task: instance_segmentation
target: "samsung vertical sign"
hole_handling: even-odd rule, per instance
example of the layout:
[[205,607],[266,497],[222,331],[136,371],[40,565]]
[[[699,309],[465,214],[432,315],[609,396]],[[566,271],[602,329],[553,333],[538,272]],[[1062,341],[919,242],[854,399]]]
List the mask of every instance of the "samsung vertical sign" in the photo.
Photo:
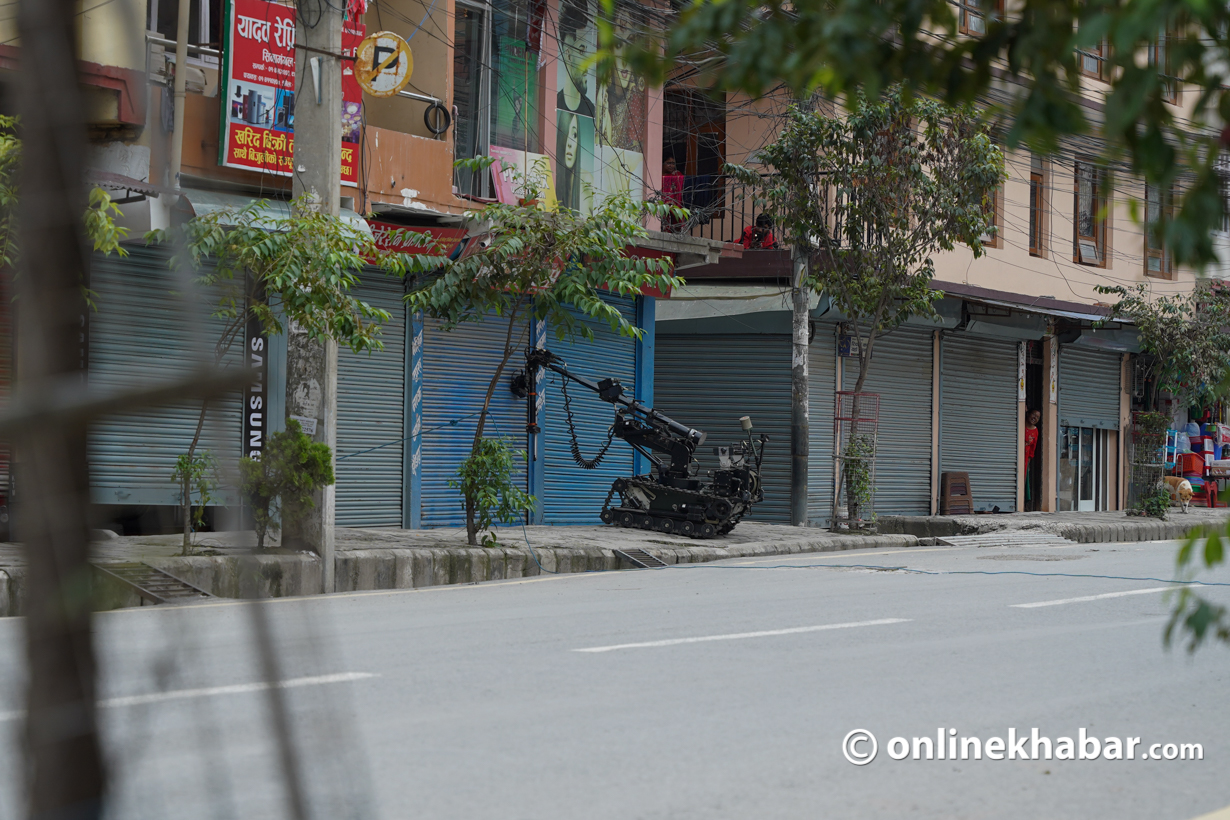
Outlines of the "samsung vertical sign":
[[245,457],[259,461],[262,457],[268,430],[268,403],[266,394],[268,367],[268,342],[260,319],[249,315],[245,336],[245,357],[249,375],[244,397],[243,450]]

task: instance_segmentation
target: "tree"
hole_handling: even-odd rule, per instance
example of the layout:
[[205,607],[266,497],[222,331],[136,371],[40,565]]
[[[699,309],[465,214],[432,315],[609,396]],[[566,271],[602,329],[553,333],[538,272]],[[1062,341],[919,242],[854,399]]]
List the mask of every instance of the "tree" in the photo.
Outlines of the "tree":
[[[1130,318],[1139,330],[1142,350],[1154,356],[1150,366],[1158,390],[1172,394],[1184,404],[1206,405],[1226,395],[1228,386],[1226,374],[1230,358],[1230,294],[1222,282],[1207,281],[1198,283],[1191,293],[1151,298],[1143,285],[1130,290],[1122,287],[1099,287],[1099,292],[1120,297],[1111,315]],[[1230,615],[1225,606],[1210,601],[1190,587],[1178,589],[1164,637],[1166,645],[1186,635],[1188,651],[1194,652],[1208,637],[1230,644]],[[1224,545],[1230,541],[1230,524],[1201,526],[1189,533],[1177,556],[1178,577],[1194,578],[1202,563],[1210,571],[1224,562]],[[1159,494],[1166,507],[1170,504],[1170,493]]]
[[[877,338],[917,314],[932,314],[932,302],[943,295],[929,287],[934,273],[933,254],[964,244],[980,257],[983,236],[994,229],[989,204],[1004,176],[1002,154],[970,105],[953,108],[923,97],[909,97],[895,87],[873,102],[858,96],[846,116],[827,116],[795,106],[790,110],[787,125],[776,142],[760,152],[760,161],[774,170],[767,178],[747,167],[730,167],[730,172],[749,185],[759,185],[766,204],[800,252],[810,257],[808,286],[824,291],[847,317],[859,342],[855,413],[870,369]],[[850,441],[861,464],[870,454],[867,441]],[[856,493],[852,484],[846,498],[854,508],[865,493]],[[853,483],[859,478],[854,471],[847,473]]]
[[[1125,158],[1131,170],[1165,191],[1178,184],[1184,191],[1176,217],[1155,227],[1179,264],[1203,265],[1216,261],[1210,233],[1219,228],[1223,211],[1218,161],[1230,135],[1230,5],[1189,0],[1024,0],[1002,16],[995,0],[972,0],[958,7],[948,0],[693,0],[660,31],[645,31],[625,58],[643,75],[657,84],[685,65],[698,70],[701,81],[720,91],[742,91],[756,96],[783,85],[800,98],[818,91],[834,99],[863,92],[873,99],[900,82],[911,93],[929,93],[953,105],[995,98],[994,114],[1007,125],[1006,144],[1052,154],[1064,139],[1101,131],[1107,159]],[[1093,117],[1081,98],[1079,60],[1107,83],[1103,110]],[[608,70],[622,49],[610,25],[600,25],[601,63]],[[1179,107],[1168,103],[1177,82],[1196,86]],[[609,16],[615,0],[604,0]]]
[[[491,399],[512,355],[526,344],[530,320],[545,320],[553,325],[558,339],[593,338],[591,327],[578,320],[577,314],[606,322],[615,333],[638,339],[642,333],[601,297],[604,290],[626,296],[640,293],[645,286],[665,291],[682,283],[671,275],[671,260],[630,257],[626,250],[647,234],[641,223],[645,215],[661,217],[681,211],[660,203],[637,204],[625,193],[606,197],[588,216],[563,206],[549,211],[536,205],[542,193],[542,176],[530,174],[517,182],[524,205],[491,204],[482,211],[466,213],[472,227],[486,226],[487,244],[476,253],[453,263],[405,296],[410,309],[443,321],[447,330],[466,322],[494,319],[507,323],[503,349],[478,414],[470,459],[479,462]],[[476,484],[469,480],[462,485],[469,545],[477,546],[479,529]],[[459,161],[459,165],[479,173],[493,162],[488,158]]]
[[1097,292],[1117,296],[1119,300],[1112,309],[1112,316],[1129,318],[1139,331],[1142,350],[1154,356],[1149,365],[1157,390],[1172,394],[1185,406],[1206,406],[1224,394],[1225,373],[1230,362],[1230,291],[1219,281],[1198,282],[1190,293],[1152,298],[1143,284],[1130,289],[1120,286],[1098,286]]
[[252,508],[259,549],[263,549],[268,529],[279,529],[283,517],[313,506],[313,493],[322,487],[333,484],[335,480],[330,449],[326,444],[314,442],[303,431],[298,421],[289,419],[285,430],[271,435],[262,459],[258,461],[245,457],[240,459],[240,489]]
[[[395,277],[426,271],[442,263],[439,258],[381,250],[370,235],[344,219],[320,212],[304,196],[292,203],[286,216],[273,213],[267,204],[257,202],[238,210],[226,209],[196,217],[175,228],[150,232],[145,239],[152,244],[168,244],[177,249],[170,261],[172,267],[188,264],[196,273],[196,285],[218,294],[211,314],[223,323],[213,349],[214,364],[219,367],[243,337],[250,318],[258,319],[266,336],[281,334],[287,322],[293,323],[315,338],[331,338],[357,352],[381,350],[380,324],[390,318],[387,312],[363,302],[350,292],[364,269],[374,268]],[[201,455],[196,454],[210,403],[203,401],[193,437],[176,475],[181,486],[184,554],[190,550],[192,477],[201,473]],[[425,234],[406,234],[401,246],[427,250],[431,241]]]

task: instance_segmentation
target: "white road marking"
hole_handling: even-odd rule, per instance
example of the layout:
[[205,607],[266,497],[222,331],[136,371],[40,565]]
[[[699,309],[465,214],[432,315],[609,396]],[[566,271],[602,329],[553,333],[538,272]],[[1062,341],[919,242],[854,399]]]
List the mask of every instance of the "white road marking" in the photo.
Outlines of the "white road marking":
[[576,649],[573,652],[590,653],[600,653],[618,650],[640,648],[652,648],[713,641],[735,640],[796,634],[859,627],[891,624],[908,622],[913,619],[888,618],[868,621],[798,627],[783,629],[663,640]]
[[[101,700],[96,703],[98,708],[111,708],[143,705],[191,698],[252,693],[268,691],[272,685],[265,682],[257,682],[204,688],[175,690]],[[305,677],[284,680],[274,685],[280,689],[300,688],[300,687],[357,681],[377,677],[375,673],[357,672],[349,672],[326,675]],[[14,720],[25,715],[25,709],[0,713],[0,721]]]
[[1180,585],[1176,584],[1170,586],[1132,590],[1070,598],[1010,605],[1014,608],[1035,608],[1101,600],[1135,595],[1150,594],[1174,590],[1183,587],[1190,587],[1199,586],[1199,584],[1190,584]]

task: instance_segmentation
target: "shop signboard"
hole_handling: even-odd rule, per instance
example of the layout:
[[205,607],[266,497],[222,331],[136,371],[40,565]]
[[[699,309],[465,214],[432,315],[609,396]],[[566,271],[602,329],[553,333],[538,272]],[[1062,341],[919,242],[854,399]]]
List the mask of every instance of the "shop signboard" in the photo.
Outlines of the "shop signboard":
[[[295,7],[268,0],[227,0],[225,14],[221,91],[222,102],[219,164],[226,166],[289,176],[293,170],[294,117],[296,96],[295,46]],[[353,61],[342,60],[342,132],[341,177],[344,185],[358,185],[362,93],[353,73]],[[361,22],[348,19],[343,24],[342,53],[353,57],[367,30]]]
[[[432,256],[450,256],[467,233],[467,229],[430,226],[408,227],[369,218],[368,222],[376,247],[382,250],[421,254],[425,253]],[[426,251],[414,244],[412,234],[427,234],[435,241],[434,246]]]

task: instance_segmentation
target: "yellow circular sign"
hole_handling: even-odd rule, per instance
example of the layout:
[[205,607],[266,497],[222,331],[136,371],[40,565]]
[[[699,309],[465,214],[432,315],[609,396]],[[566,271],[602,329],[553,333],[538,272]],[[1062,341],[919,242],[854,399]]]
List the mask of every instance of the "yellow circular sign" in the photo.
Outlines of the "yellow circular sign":
[[389,97],[397,94],[408,82],[413,72],[413,57],[408,43],[395,32],[382,31],[370,35],[360,43],[356,52],[354,66],[354,75],[360,86],[367,94],[378,97]]

